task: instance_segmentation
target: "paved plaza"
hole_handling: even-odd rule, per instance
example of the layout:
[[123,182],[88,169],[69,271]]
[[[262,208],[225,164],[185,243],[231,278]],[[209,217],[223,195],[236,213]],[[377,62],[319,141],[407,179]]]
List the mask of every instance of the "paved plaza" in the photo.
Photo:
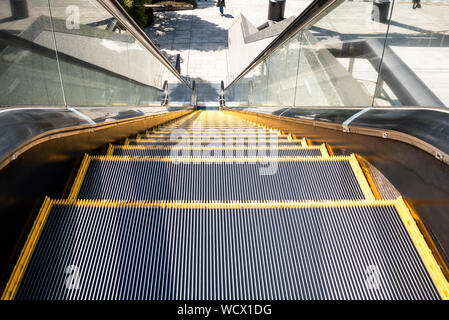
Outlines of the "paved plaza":
[[[228,30],[238,15],[242,13],[256,26],[260,25],[267,21],[268,5],[268,0],[226,0],[225,16],[221,16],[214,0],[204,1],[197,1],[198,9],[155,13],[155,20],[153,25],[145,29],[146,33],[170,61],[174,64],[178,53],[181,57],[181,74],[191,79],[195,79],[202,97],[206,100],[215,100],[220,82],[226,80],[228,65],[227,49],[228,45]],[[288,0],[286,6],[285,17],[297,16],[311,1],[307,0]]]
[[[219,85],[222,80],[226,83],[231,56],[228,52],[228,31],[240,13],[244,14],[253,25],[257,26],[267,21],[268,0],[226,0],[225,16],[220,16],[215,0],[198,1],[198,8],[194,10],[156,13],[154,25],[144,30],[166,56],[174,63],[177,53],[181,56],[181,74],[201,84],[197,87],[202,97],[208,101],[216,100]],[[448,74],[449,57],[447,43],[449,38],[448,1],[421,0],[422,9],[413,11],[411,1],[400,1],[396,3],[390,27],[389,46],[447,106],[449,102],[449,95],[445,85]],[[332,41],[333,34],[359,38],[383,37],[388,26],[371,20],[372,1],[355,0],[344,3],[317,24]],[[355,60],[352,75],[363,85],[369,95],[373,95],[378,74],[364,57]],[[287,0],[285,17],[297,16],[310,4],[311,0]],[[396,98],[388,86],[384,86],[379,104],[395,104]],[[338,59],[343,66],[348,67],[348,59]]]

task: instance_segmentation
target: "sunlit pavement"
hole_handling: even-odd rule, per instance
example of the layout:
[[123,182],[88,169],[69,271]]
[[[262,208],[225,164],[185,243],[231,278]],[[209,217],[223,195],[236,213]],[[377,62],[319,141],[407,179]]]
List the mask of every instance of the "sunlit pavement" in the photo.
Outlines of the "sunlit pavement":
[[[206,99],[215,99],[214,94],[221,81],[226,79],[227,73],[227,54],[228,38],[227,31],[234,21],[235,17],[242,13],[256,26],[266,22],[268,9],[268,0],[247,0],[243,1],[233,0],[226,0],[226,7],[224,11],[224,17],[220,15],[219,10],[216,6],[216,1],[204,1],[198,1],[198,8],[194,10],[155,13],[155,20],[153,26],[144,29],[150,38],[162,51],[167,58],[174,64],[178,52],[181,57],[181,74],[195,80],[199,83],[208,84],[203,87],[199,86],[199,90],[205,90],[202,95]],[[286,17],[298,15],[312,1],[308,0],[289,0],[286,5]]]

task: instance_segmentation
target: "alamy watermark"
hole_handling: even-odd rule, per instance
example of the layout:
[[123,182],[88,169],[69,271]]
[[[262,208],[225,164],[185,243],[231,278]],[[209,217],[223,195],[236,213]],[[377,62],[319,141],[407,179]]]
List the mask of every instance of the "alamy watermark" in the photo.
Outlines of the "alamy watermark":
[[171,149],[170,156],[177,163],[201,161],[211,164],[215,161],[206,161],[212,158],[227,158],[224,162],[229,164],[236,163],[253,163],[259,166],[259,175],[274,175],[278,169],[278,159],[279,155],[278,146],[278,134],[269,132],[259,131],[252,129],[227,129],[223,130],[213,129],[202,129],[200,122],[195,122],[193,126],[193,134],[184,129],[176,129],[171,132],[170,141],[177,142]]
[[367,276],[365,280],[365,285],[368,290],[376,290],[380,289],[381,283],[381,276],[380,269],[378,265],[370,265],[366,267],[365,271],[365,275]]
[[67,275],[65,279],[65,285],[67,290],[78,290],[80,287],[80,271],[78,266],[74,265],[69,265],[64,270],[66,275]]
[[67,29],[70,30],[76,29],[80,29],[80,10],[78,6],[74,5],[69,5],[71,6],[67,6],[65,11],[67,16],[66,19],[65,24]]

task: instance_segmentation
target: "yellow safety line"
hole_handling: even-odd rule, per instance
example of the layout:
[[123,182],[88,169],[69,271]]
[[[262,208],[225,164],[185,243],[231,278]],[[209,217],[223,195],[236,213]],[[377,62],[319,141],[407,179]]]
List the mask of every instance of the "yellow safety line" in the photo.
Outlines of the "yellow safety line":
[[[321,144],[319,147],[320,150],[323,157],[329,157],[328,151],[325,144]],[[305,147],[308,148],[314,148],[314,146],[307,146],[309,147]]]
[[106,156],[112,156],[115,148],[112,144],[109,144],[106,154]]
[[[114,145],[113,149],[138,150],[154,150],[152,149],[160,150],[314,150],[318,149],[323,150],[323,146],[306,146],[306,147],[298,145],[286,146],[280,145],[282,146],[273,147],[269,146],[261,147],[256,145],[252,145],[239,147],[240,146],[225,147],[221,146],[213,147],[188,147],[190,146],[183,147],[182,145],[168,146],[161,146],[155,145],[151,146],[139,145]],[[323,154],[327,156],[327,151]],[[112,155],[111,153],[106,155]]]
[[47,197],[45,199],[19,258],[2,296],[1,300],[13,300],[37,242],[52,206],[57,205],[65,205],[103,207],[128,207],[151,208],[166,208],[199,209],[205,208],[214,209],[235,209],[244,208],[249,209],[272,208],[307,208],[340,207],[381,206],[394,206],[398,212],[407,230],[442,298],[446,300],[449,298],[449,288],[448,283],[438,264],[419,229],[402,197],[392,200],[366,200],[320,201],[272,201],[256,202],[194,202],[172,201],[128,201],[106,200],[83,200],[69,199],[51,200]]
[[448,282],[425,240],[402,197],[399,197],[396,203],[396,208],[412,240],[436,287],[442,299],[447,300],[449,299],[449,287]]
[[202,208],[219,209],[229,209],[246,208],[250,209],[269,208],[310,208],[333,207],[339,208],[344,207],[375,206],[396,206],[397,199],[387,200],[347,200],[309,201],[271,201],[235,202],[227,202],[213,201],[209,202],[193,201],[134,201],[112,200],[95,200],[91,199],[77,200],[59,199],[61,200],[53,200],[53,205],[69,205],[85,207],[85,206],[100,207],[128,207],[161,208],[185,208],[198,209]]
[[[182,128],[183,129],[196,129],[198,130],[206,128],[207,129],[221,128],[222,129],[256,129],[260,130],[260,127],[254,126],[249,126],[241,124],[223,124],[222,122],[214,124],[207,124],[200,122],[196,121],[195,124],[186,125],[182,123],[181,124],[177,124],[167,125],[156,129],[165,131]],[[265,129],[265,131],[269,131],[267,130]]]
[[329,155],[329,156],[333,156],[335,155],[333,149],[329,144],[325,144],[327,149],[327,151]]
[[[351,162],[354,158],[350,156],[345,156],[325,157],[319,156],[297,157],[243,157],[231,158],[219,157],[215,158],[209,157],[200,158],[190,157],[171,157],[153,156],[149,157],[135,156],[101,156],[90,156],[90,160],[101,161],[120,161],[124,162],[129,161],[143,161],[166,162],[222,162],[248,162],[252,163],[263,162],[302,162],[325,161],[347,161]],[[369,200],[374,200],[374,196],[370,197],[368,191],[365,196]],[[369,188],[362,173],[363,182],[365,180],[366,187]],[[351,165],[354,170],[354,165]],[[359,183],[361,182],[358,178]],[[361,171],[360,166],[359,169]]]
[[[225,137],[224,139],[210,140],[193,140],[189,138],[189,142],[196,143],[217,143],[218,140],[225,141],[245,141],[245,140],[249,142],[259,142],[259,139],[253,139],[240,138],[242,139],[227,138]],[[157,142],[161,143],[176,142],[182,142],[182,140],[176,140],[164,139],[166,140],[160,139],[161,140],[155,139],[135,139],[131,140],[128,141],[130,141],[140,143],[153,143]],[[307,146],[308,145],[303,142],[303,140],[284,140],[279,143],[300,143],[305,146]],[[126,146],[126,141],[125,144]]]
[[307,144],[307,145],[311,146],[312,144],[311,140],[309,138],[305,138],[305,140]]
[[[367,200],[375,200],[375,198],[369,185],[357,159],[355,155],[356,154],[351,154],[350,158],[349,156],[349,161],[355,175],[364,195]],[[334,159],[340,156],[336,156],[328,159]]]
[[[91,157],[87,154],[85,154],[79,169],[73,185],[69,195],[67,199],[76,199],[76,196],[77,197],[83,181],[88,167],[91,160]],[[107,155],[104,157],[113,157],[108,155]]]
[[365,164],[365,160],[361,157],[362,156],[356,155],[357,160],[363,172],[373,194],[376,199],[380,199],[382,198],[372,177],[369,170]]
[[[236,139],[234,138],[244,139],[271,138],[269,137],[275,138],[282,137],[284,136],[276,135],[269,135],[261,134],[263,135],[253,134],[244,134],[246,133],[238,134],[222,134],[218,132],[217,134],[202,134],[200,133],[196,134],[180,135],[191,139],[192,138],[210,139],[211,138],[231,138]],[[149,138],[166,138],[170,139],[171,134],[157,135],[153,134],[149,134],[149,135],[142,136],[140,137]],[[289,139],[287,136],[287,141],[292,139]]]
[[441,254],[430,233],[421,218],[417,211],[414,207],[413,204],[405,199],[403,200],[407,208],[424,238],[431,251],[437,262],[442,270],[444,276],[445,276],[446,280],[449,279],[449,268]]
[[52,202],[50,198],[46,197],[30,232],[16,264],[4,291],[2,295],[1,300],[13,300],[16,294],[21,281],[28,265],[34,249],[39,238],[42,229],[47,219],[49,213],[52,206]]

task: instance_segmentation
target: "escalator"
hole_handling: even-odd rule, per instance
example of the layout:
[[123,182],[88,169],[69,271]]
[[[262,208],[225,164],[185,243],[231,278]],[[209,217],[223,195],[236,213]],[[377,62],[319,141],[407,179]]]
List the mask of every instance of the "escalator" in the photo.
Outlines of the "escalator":
[[[238,299],[436,299],[448,297],[447,283],[403,199],[387,200],[376,199],[355,155],[347,156],[330,156],[325,146],[310,146],[300,139],[258,126],[234,115],[220,111],[198,111],[178,120],[149,130],[135,139],[127,139],[125,145],[111,145],[104,156],[85,156],[67,200],[46,198],[2,298],[7,299],[133,299],[227,300]],[[366,272],[375,267],[383,269],[381,289],[373,290],[367,285]],[[71,283],[77,290],[67,290],[68,280],[60,272],[69,266],[77,269],[79,279]],[[212,142],[195,148],[195,141],[221,138],[219,132],[228,132],[223,138],[224,145]],[[183,136],[193,142],[181,141],[175,145],[166,144],[181,130],[189,133]],[[215,136],[202,136],[197,127],[215,131]],[[277,167],[263,176],[259,172],[274,163]]]
[[[367,12],[371,3],[336,0],[316,0],[302,13],[251,63],[227,84],[194,84],[182,77],[115,0],[73,0],[49,1],[30,0],[30,17],[19,22],[3,17],[0,22],[0,143],[0,284],[1,300],[449,300],[449,199],[449,150],[447,143],[449,120],[444,90],[427,79],[421,80],[422,71],[409,66],[400,47],[416,38],[407,34],[407,42],[393,28],[405,28],[400,16],[390,7],[389,26],[369,19],[368,27],[357,19],[342,25],[342,14]],[[66,8],[74,3],[83,10],[79,28],[67,28]],[[449,46],[442,32],[429,35],[440,43],[428,48],[442,50]],[[92,50],[79,49],[82,42]]]

